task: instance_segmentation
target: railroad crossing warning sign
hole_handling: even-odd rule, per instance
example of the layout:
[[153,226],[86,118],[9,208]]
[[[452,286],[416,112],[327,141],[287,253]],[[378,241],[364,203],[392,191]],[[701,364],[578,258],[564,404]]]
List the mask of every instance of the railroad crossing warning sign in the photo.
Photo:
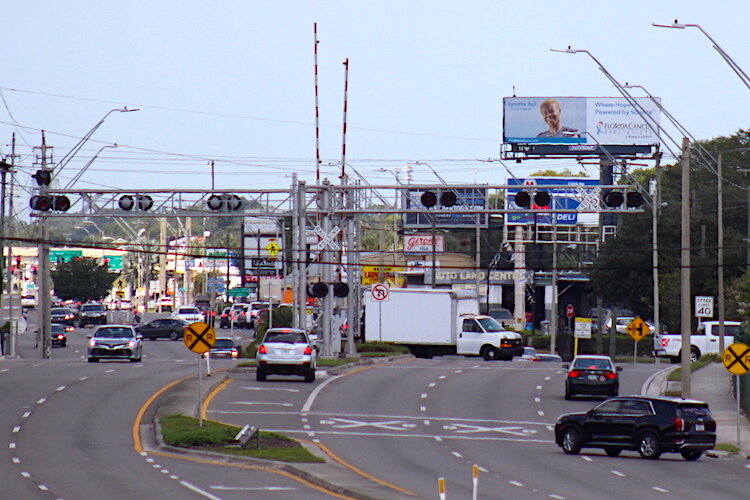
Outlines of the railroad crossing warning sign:
[[389,288],[387,285],[380,283],[374,285],[371,289],[371,296],[372,300],[379,302],[386,301],[389,299]]
[[735,375],[743,375],[750,371],[750,346],[742,343],[733,343],[724,350],[722,361],[725,367],[729,372]]
[[195,322],[190,324],[185,331],[183,339],[185,345],[192,351],[201,354],[206,352],[212,348],[216,339],[214,329],[204,322]]
[[644,320],[637,316],[627,325],[626,329],[630,336],[637,342],[639,341],[651,331],[649,327]]

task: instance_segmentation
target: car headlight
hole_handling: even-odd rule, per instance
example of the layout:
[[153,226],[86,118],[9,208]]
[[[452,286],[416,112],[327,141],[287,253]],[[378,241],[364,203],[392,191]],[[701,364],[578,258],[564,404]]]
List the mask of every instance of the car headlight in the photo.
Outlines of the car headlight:
[[96,347],[97,343],[96,344],[96,340],[92,339],[89,342],[89,346],[92,347]]
[[128,342],[128,346],[132,348],[136,347],[137,343],[137,341],[136,340],[132,340]]

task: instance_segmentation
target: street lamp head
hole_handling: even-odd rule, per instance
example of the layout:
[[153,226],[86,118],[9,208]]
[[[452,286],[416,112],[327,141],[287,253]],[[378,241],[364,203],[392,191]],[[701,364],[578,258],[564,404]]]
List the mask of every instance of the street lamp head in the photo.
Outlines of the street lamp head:
[[122,112],[131,112],[138,111],[141,109],[139,108],[131,108],[123,107],[122,109],[118,109],[117,111]]
[[656,23],[652,23],[652,26],[657,27],[667,28],[680,29],[685,29],[688,25],[679,23],[677,19],[675,19],[672,25],[665,25]]
[[550,51],[564,53],[568,53],[572,54],[577,53],[585,53],[589,51],[583,50],[572,49],[571,46],[568,46],[567,49],[550,49]]

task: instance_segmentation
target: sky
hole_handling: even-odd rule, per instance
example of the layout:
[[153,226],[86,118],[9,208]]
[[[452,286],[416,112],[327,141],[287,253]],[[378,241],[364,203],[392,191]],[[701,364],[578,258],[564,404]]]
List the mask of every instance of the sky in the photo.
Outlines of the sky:
[[[512,96],[620,96],[592,59],[584,54],[552,53],[551,49],[588,49],[619,82],[644,86],[698,140],[730,135],[749,126],[750,92],[699,30],[652,28],[651,22],[669,24],[675,20],[702,26],[745,71],[750,71],[747,30],[750,2],[735,0],[716,2],[692,1],[566,2],[542,0],[531,2],[475,1],[255,1],[131,0],[127,2],[42,0],[34,2],[13,2],[4,8],[0,89],[0,155],[8,157],[15,132],[20,197],[28,196],[44,131],[47,145],[52,146],[57,187],[65,187],[103,146],[120,145],[103,149],[72,187],[79,189],[211,189],[211,160],[216,189],[287,189],[294,173],[311,185],[316,182],[315,108],[313,26],[317,22],[320,125],[321,177],[337,181],[341,164],[345,59],[349,61],[346,164],[374,184],[392,184],[397,170],[411,164],[413,182],[436,183],[432,168],[448,182],[503,184],[509,175],[524,177],[540,169],[569,168],[598,176],[594,166],[554,160],[497,163],[502,139],[502,98]],[[68,164],[57,164],[111,109],[140,108],[132,113],[112,112]]]

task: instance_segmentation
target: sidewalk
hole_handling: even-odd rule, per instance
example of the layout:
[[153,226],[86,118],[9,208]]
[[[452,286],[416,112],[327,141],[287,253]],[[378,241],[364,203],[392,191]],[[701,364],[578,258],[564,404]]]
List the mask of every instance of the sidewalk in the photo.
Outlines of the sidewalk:
[[[691,398],[708,403],[712,414],[717,424],[717,444],[729,444],[737,446],[737,408],[730,384],[731,374],[719,363],[710,363],[710,364],[692,373],[691,383],[692,387]],[[663,396],[669,385],[667,378],[669,373],[679,365],[675,365],[660,371],[647,381],[641,390],[644,395],[654,397]],[[745,416],[740,414],[740,446],[743,457],[750,457],[750,420]],[[711,452],[718,455],[722,452]]]

